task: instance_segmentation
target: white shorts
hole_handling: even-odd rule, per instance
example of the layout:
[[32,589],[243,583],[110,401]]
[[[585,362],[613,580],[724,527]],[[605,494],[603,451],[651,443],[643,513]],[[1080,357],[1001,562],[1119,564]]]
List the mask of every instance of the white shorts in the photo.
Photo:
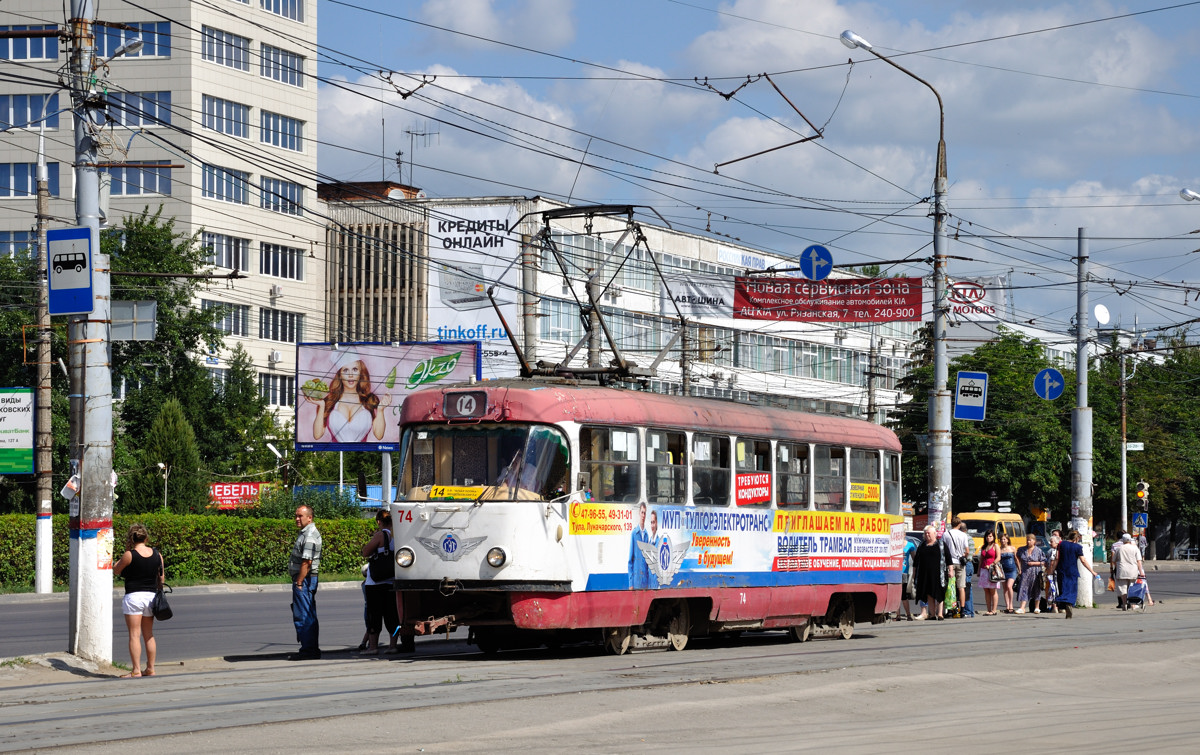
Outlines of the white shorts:
[[151,604],[156,594],[155,592],[141,592],[128,593],[124,596],[123,603],[123,615],[140,615],[146,617],[152,616]]

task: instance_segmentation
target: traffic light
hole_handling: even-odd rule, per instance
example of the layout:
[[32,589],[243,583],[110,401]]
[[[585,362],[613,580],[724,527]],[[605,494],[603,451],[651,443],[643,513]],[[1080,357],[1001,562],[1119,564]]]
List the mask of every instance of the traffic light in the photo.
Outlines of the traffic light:
[[1149,493],[1149,485],[1144,481],[1139,481],[1135,487],[1135,495],[1139,504],[1140,504],[1143,509],[1146,509],[1148,505]]

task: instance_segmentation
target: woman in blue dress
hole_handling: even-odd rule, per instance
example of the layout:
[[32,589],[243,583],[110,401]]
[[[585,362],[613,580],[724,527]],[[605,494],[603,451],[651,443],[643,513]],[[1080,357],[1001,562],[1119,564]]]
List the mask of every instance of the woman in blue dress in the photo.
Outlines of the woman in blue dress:
[[1003,591],[1005,606],[1004,612],[1008,614],[1014,613],[1013,605],[1014,599],[1014,583],[1019,575],[1019,568],[1016,556],[1016,550],[1006,532],[1001,532],[999,536],[1000,556],[1000,561],[1004,576]]
[[1064,609],[1066,619],[1072,618],[1072,606],[1076,603],[1080,564],[1095,577],[1096,573],[1083,558],[1084,554],[1083,549],[1079,542],[1081,538],[1078,531],[1071,529],[1066,539],[1059,543],[1053,561],[1053,568],[1056,578],[1058,593],[1055,600],[1059,608]]

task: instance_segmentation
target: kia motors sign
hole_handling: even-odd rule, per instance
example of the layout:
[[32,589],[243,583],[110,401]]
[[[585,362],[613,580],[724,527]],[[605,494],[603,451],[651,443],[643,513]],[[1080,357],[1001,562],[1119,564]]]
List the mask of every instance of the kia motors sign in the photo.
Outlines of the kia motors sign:
[[[953,320],[984,321],[1001,319],[1005,312],[1005,300],[1008,284],[1004,276],[989,276],[970,279],[947,279],[946,300],[949,315]],[[926,279],[926,285],[932,287],[932,279]],[[925,311],[925,319],[930,318],[930,311]]]
[[272,485],[267,482],[239,482],[235,483],[210,483],[210,504],[219,509],[232,509],[253,506],[257,504],[261,493]]

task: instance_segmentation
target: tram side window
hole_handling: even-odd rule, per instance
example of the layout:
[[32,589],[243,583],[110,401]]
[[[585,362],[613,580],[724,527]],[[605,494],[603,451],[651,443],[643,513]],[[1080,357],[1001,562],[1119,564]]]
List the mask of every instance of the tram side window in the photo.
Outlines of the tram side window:
[[725,506],[729,505],[731,476],[730,442],[728,437],[696,434],[693,439],[693,460],[692,464],[693,484],[693,500],[696,505],[706,505]]
[[640,467],[638,461],[639,440],[637,431],[621,428],[585,427],[580,429],[581,471],[585,474],[593,500],[608,502],[634,502],[638,500],[640,488]]
[[881,494],[880,460],[877,450],[850,449],[851,510],[857,512],[871,512],[876,513],[880,512]]
[[777,507],[798,507],[807,508],[809,503],[809,448],[807,444],[779,442],[777,446],[776,469],[777,473],[776,490]]
[[683,433],[654,430],[647,430],[646,438],[647,500],[652,503],[671,503],[684,504],[687,499],[686,482],[687,478],[686,437]]
[[817,510],[834,511],[844,511],[845,448],[816,445],[814,457],[815,485],[815,502]]
[[885,502],[885,513],[896,515],[901,514],[901,475],[900,454],[888,453],[885,458],[884,498]]
[[744,438],[738,438],[736,445],[735,459],[737,475],[735,479],[736,495],[736,502],[738,506],[755,505],[766,506],[770,504],[771,492],[771,447],[769,441]]

